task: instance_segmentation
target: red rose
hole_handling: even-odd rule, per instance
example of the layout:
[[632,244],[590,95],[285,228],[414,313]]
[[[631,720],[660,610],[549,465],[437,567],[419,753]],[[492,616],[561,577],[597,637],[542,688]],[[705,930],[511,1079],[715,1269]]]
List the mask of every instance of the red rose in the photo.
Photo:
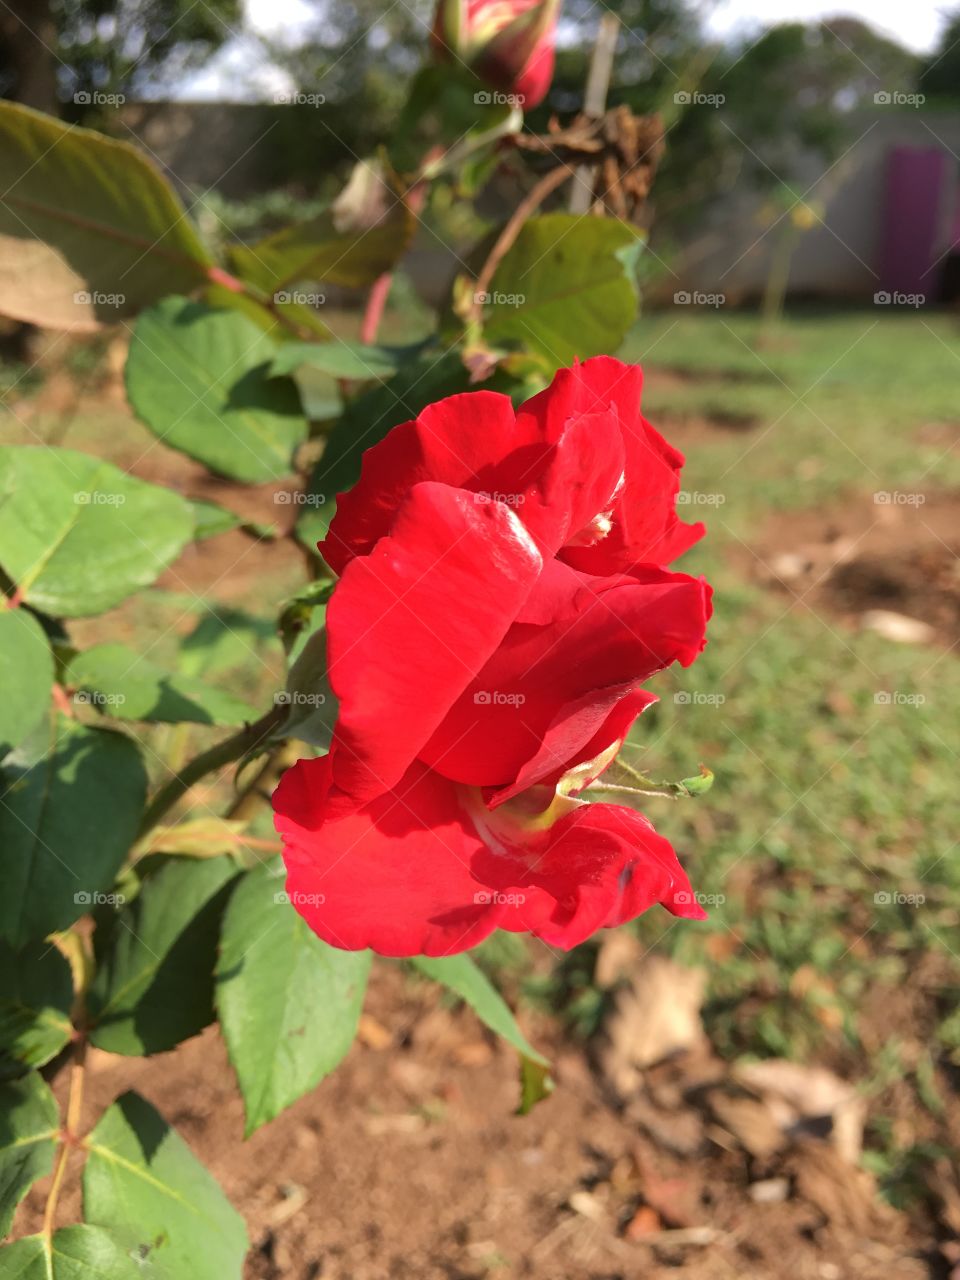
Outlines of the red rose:
[[559,0],[438,0],[431,40],[439,58],[469,67],[487,85],[518,98],[518,105],[525,109],[533,108],[545,97],[553,76],[555,55],[554,42]]
[[328,609],[328,668],[340,708],[330,754],[300,762],[284,776],[274,800],[293,901],[315,931],[334,945],[395,955],[452,953],[473,946],[496,927],[534,933],[553,946],[573,947],[602,926],[622,923],[659,901],[680,916],[702,917],[673,849],[635,810],[577,798],[614,758],[635,717],[655,699],[641,684],[673,661],[690,665],[703,647],[711,591],[703,581],[662,568],[703,534],[679,521],[674,510],[682,459],[639,414],[640,370],[605,357],[559,372],[550,387],[515,412],[508,397],[482,391],[455,396],[430,407],[366,453],[360,482],[340,502],[321,551],[341,577]]

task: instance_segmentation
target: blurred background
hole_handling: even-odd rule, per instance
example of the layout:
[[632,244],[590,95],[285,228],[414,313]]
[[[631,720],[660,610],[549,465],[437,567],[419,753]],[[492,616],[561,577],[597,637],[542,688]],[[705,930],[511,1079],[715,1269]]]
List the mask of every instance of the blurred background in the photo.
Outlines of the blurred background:
[[[711,918],[692,926],[658,911],[565,957],[510,934],[492,939],[478,955],[556,1063],[557,1093],[528,1117],[514,1120],[515,1063],[465,1012],[387,964],[376,971],[358,1046],[331,1080],[246,1144],[225,1058],[212,1030],[173,1057],[104,1066],[93,1085],[106,1099],[133,1082],[188,1136],[252,1225],[251,1277],[583,1277],[812,1278],[960,1276],[960,869],[958,865],[960,708],[960,13],[930,3],[827,5],[799,0],[707,6],[675,0],[565,1],[552,91],[527,122],[536,132],[578,111],[602,15],[620,20],[608,103],[662,116],[667,146],[647,208],[641,315],[619,355],[645,365],[644,412],[687,456],[681,514],[706,520],[709,535],[681,565],[712,579],[718,605],[706,654],[689,673],[663,675],[627,755],[653,777],[689,777],[702,760],[717,779],[701,802],[650,801],[649,816],[678,847]],[[324,207],[393,126],[433,21],[430,4],[258,0],[8,0],[0,4],[0,94],[139,145],[177,186],[203,235],[215,243],[254,239]],[[127,410],[120,373],[129,332],[124,324],[83,338],[7,323],[0,333],[0,434],[6,442],[56,443],[106,456],[143,477],[236,504],[236,491],[154,440]],[[201,631],[223,636],[210,675],[256,702],[276,689],[283,659],[270,619],[301,579],[300,565],[278,566],[269,546],[233,531],[194,545],[151,593],[73,629],[82,643],[121,638],[166,659]],[[389,302],[382,338],[409,341],[429,332],[462,254],[515,205],[523,178],[508,162],[470,197],[437,183]],[[156,750],[169,765],[188,756],[204,729],[159,727]],[[325,305],[344,334],[360,331],[359,299],[331,290]],[[276,519],[273,486],[242,491],[251,522]]]

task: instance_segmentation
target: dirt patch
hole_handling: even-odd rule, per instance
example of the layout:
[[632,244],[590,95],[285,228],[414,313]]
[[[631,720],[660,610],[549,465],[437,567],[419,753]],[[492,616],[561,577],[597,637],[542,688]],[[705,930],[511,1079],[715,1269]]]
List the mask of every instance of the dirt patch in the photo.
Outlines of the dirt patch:
[[[563,1041],[556,1027],[539,1017],[527,1029],[553,1056],[558,1089],[528,1117],[517,1117],[516,1056],[487,1037],[467,1010],[450,1011],[433,986],[410,982],[398,969],[378,964],[374,972],[362,1037],[335,1075],[243,1144],[241,1104],[219,1035],[211,1030],[168,1055],[133,1061],[93,1053],[86,1112],[90,1120],[126,1088],[139,1090],[174,1124],[213,1172],[248,1223],[252,1246],[245,1274],[251,1280],[472,1280],[494,1275],[539,1280],[668,1280],[679,1275],[695,1280],[824,1280],[869,1280],[893,1274],[900,1280],[930,1280],[947,1274],[930,1217],[912,1219],[880,1202],[872,1178],[841,1158],[828,1137],[769,1135],[770,1121],[705,1044],[647,1071],[633,1096],[614,1099],[582,1049]],[[19,1215],[17,1233],[38,1227],[47,1185],[37,1184]],[[61,1204],[63,1222],[81,1212],[75,1175]],[[66,1088],[65,1071],[55,1081],[58,1095]]]
[[761,530],[752,550],[740,548],[734,553],[738,562],[752,578],[800,599],[815,610],[822,607],[852,625],[874,629],[898,638],[954,645],[960,632],[960,495],[916,492],[887,492],[869,496],[857,495],[832,508],[779,514]]

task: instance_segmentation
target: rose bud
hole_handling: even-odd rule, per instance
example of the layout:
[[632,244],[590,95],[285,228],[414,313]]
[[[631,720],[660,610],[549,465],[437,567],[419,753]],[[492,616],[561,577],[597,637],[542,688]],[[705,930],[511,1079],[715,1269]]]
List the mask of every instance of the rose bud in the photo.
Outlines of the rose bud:
[[560,0],[438,0],[431,42],[441,60],[465,65],[490,87],[516,97],[524,109],[536,107],[546,95],[553,75],[555,30]]

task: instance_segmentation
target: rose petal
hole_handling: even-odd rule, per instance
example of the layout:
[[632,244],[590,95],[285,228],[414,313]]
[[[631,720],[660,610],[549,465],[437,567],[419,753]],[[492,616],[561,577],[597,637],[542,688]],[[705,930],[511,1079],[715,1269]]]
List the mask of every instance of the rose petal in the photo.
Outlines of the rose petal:
[[540,572],[542,561],[526,530],[509,508],[500,503],[477,503],[471,494],[436,483],[416,484],[401,507],[391,535],[380,540],[370,555],[350,561],[332,598],[327,617],[330,683],[340,702],[336,731],[336,785],[359,801],[391,789],[444,718],[446,712],[498,646]]
[[[455,781],[476,786],[507,787],[539,749],[552,725],[559,721],[565,726],[557,738],[573,756],[592,739],[628,684],[633,689],[673,661],[688,667],[703,649],[711,592],[703,581],[650,566],[639,566],[632,575],[593,579],[557,563],[546,570],[520,616],[540,618],[541,626],[521,621],[510,629],[499,648],[451,707],[446,717],[417,755],[429,765]],[[590,714],[591,698],[597,705]]]

